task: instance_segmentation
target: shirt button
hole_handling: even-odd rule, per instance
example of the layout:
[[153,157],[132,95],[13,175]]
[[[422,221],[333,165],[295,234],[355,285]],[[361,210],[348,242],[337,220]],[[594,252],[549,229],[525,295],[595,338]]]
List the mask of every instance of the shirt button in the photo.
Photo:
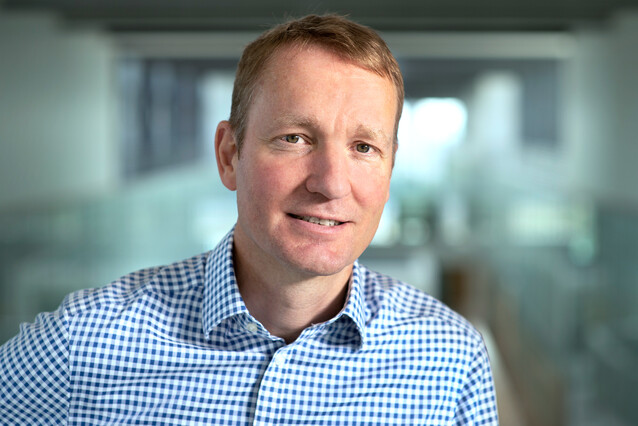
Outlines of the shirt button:
[[256,333],[259,329],[260,328],[256,325],[258,324],[250,323],[246,325],[246,329],[250,332],[252,333]]
[[286,362],[286,358],[284,355],[280,355],[274,357],[273,361],[272,361],[275,366],[280,367],[284,366]]

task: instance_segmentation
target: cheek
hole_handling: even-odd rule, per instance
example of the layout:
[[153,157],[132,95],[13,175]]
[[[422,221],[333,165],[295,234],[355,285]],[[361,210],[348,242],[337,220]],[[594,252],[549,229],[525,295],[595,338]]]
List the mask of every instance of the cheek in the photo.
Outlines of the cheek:
[[286,193],[287,189],[294,180],[293,176],[289,169],[290,165],[283,164],[279,164],[275,162],[264,162],[254,161],[241,166],[238,175],[238,197],[241,197],[249,205],[255,206],[257,204],[265,205],[283,197]]
[[358,205],[362,211],[361,222],[363,225],[365,223],[366,228],[372,229],[376,230],[387,201],[387,191],[381,191],[379,187],[375,190],[371,190],[364,193],[360,192],[358,195]]
[[389,198],[389,186],[390,180],[389,175],[382,174],[376,173],[371,173],[367,174],[367,180],[360,179],[357,184],[353,187],[353,191],[357,196],[359,202],[369,208],[371,213],[377,213],[380,215],[381,211]]

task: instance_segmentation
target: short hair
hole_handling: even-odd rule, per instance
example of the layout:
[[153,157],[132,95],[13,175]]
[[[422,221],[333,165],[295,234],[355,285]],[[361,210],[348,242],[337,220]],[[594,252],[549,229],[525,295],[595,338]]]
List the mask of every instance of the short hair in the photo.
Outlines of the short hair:
[[398,124],[402,110],[404,98],[404,87],[402,75],[398,63],[383,40],[374,30],[338,15],[330,14],[326,15],[310,15],[278,25],[265,32],[245,48],[238,65],[233,88],[231,111],[229,120],[239,151],[244,138],[249,111],[257,84],[274,54],[284,47],[293,46],[304,47],[317,46],[327,50],[342,59],[390,80],[394,85],[397,97],[397,108],[394,132],[394,145],[397,143]]

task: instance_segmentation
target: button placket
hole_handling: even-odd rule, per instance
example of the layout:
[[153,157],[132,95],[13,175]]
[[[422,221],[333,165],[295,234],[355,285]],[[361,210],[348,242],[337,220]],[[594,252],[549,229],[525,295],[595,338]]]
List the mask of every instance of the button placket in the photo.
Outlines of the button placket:
[[272,354],[270,363],[264,374],[259,387],[255,410],[255,419],[252,425],[271,425],[276,424],[283,419],[280,418],[280,409],[282,402],[287,398],[286,393],[282,394],[282,385],[286,380],[286,376],[287,372],[285,367],[290,355],[290,350],[281,347]]

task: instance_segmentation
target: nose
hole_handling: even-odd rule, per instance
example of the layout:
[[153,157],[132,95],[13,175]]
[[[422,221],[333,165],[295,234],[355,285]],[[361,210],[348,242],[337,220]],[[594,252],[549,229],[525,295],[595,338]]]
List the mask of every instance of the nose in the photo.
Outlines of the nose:
[[309,192],[321,194],[328,199],[337,199],[342,198],[350,194],[351,190],[350,173],[351,173],[348,155],[346,151],[326,144],[324,144],[307,157],[309,162],[308,167],[309,174],[306,181],[306,188]]

